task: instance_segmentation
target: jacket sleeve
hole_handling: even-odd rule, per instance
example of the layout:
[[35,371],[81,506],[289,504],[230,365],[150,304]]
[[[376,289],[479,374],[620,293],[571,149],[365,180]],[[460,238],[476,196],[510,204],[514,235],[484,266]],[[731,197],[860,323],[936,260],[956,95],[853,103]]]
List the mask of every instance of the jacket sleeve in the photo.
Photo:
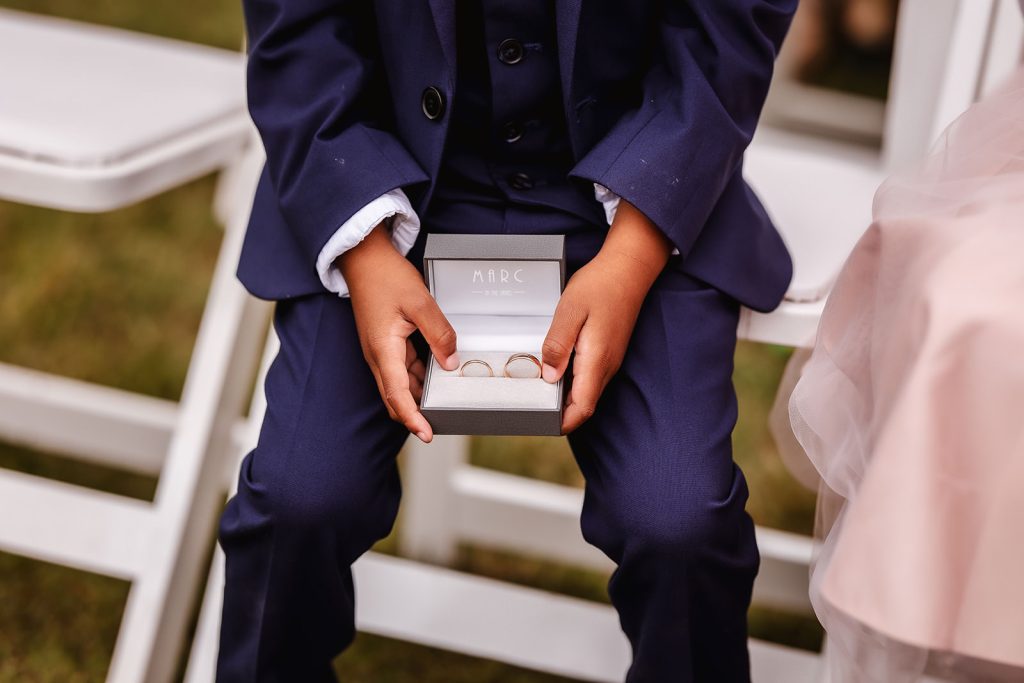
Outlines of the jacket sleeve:
[[387,132],[390,109],[385,80],[375,60],[379,50],[371,3],[360,0],[243,0],[249,47],[247,80],[249,109],[265,146],[269,176],[284,218],[313,266],[326,242],[358,210],[390,190],[427,180],[423,170],[395,136]]
[[643,81],[643,99],[635,109],[627,112],[597,144],[580,159],[570,175],[600,184],[634,205],[664,231],[683,256],[689,252],[727,184],[740,168],[743,154],[752,137],[770,82],[775,58],[796,7],[797,0],[666,0],[658,31],[659,44],[651,66]]

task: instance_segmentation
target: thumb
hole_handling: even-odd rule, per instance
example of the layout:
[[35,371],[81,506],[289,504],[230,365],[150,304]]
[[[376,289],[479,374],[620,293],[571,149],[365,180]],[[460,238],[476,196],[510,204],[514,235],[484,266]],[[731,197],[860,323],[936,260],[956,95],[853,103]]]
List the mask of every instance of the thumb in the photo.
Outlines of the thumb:
[[421,301],[406,313],[410,320],[420,331],[435,357],[440,365],[447,370],[453,370],[458,367],[458,359],[456,354],[457,338],[455,331],[431,296],[425,295]]

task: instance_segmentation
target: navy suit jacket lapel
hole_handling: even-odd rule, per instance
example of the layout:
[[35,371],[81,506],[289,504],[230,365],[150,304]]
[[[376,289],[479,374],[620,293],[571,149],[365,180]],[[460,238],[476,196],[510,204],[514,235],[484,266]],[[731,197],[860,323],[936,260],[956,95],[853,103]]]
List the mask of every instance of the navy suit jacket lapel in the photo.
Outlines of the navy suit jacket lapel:
[[442,51],[454,77],[456,65],[456,20],[455,16],[456,6],[456,0],[429,0],[436,31],[441,45]]
[[562,89],[565,100],[567,112],[571,109],[573,76],[575,63],[577,38],[582,0],[555,0],[556,24],[556,34]]

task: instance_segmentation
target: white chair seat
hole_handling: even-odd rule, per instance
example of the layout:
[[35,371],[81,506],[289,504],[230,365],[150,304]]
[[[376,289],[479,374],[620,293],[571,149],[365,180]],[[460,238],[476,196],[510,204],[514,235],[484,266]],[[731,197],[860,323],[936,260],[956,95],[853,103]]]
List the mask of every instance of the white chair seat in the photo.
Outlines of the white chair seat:
[[794,262],[794,278],[785,298],[790,301],[817,301],[826,295],[851,249],[870,223],[873,195],[886,176],[876,150],[765,128],[754,139],[746,159],[745,175],[766,206],[791,251]]
[[224,166],[246,144],[249,127],[244,91],[244,57],[238,53],[109,28],[0,9],[0,103],[0,196],[9,200],[76,211],[103,211],[137,201]]
[[871,208],[874,193],[886,175],[876,150],[763,127],[754,140],[746,157],[745,176],[764,203],[790,249],[794,264],[793,281],[783,303],[776,312],[766,315],[744,310],[739,333],[744,339],[793,346],[804,346],[811,342],[826,297],[846,258],[871,221]]

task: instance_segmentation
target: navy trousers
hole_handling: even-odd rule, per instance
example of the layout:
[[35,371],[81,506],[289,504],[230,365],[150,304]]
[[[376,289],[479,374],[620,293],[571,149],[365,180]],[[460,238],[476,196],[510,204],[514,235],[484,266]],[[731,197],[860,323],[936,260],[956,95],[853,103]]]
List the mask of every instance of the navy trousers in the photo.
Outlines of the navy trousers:
[[[732,379],[738,303],[669,265],[647,296],[621,369],[606,388],[593,417],[568,439],[587,483],[581,522],[584,537],[618,564],[608,589],[634,653],[628,683],[749,682],[745,619],[758,560],[752,522],[745,511],[746,483],[731,455],[731,433],[737,415]],[[282,345],[265,382],[268,407],[257,447],[244,458],[237,492],[223,514],[218,535],[228,561],[217,680],[223,683],[334,681],[330,660],[354,639],[354,595],[350,564],[392,529],[401,497],[396,455],[408,434],[388,417],[361,351],[349,300],[326,294],[279,302],[273,320]],[[434,232],[567,233],[570,272],[588,261],[600,246],[603,228],[543,209],[455,205],[436,212],[425,228]],[[419,264],[423,239],[409,257]]]

